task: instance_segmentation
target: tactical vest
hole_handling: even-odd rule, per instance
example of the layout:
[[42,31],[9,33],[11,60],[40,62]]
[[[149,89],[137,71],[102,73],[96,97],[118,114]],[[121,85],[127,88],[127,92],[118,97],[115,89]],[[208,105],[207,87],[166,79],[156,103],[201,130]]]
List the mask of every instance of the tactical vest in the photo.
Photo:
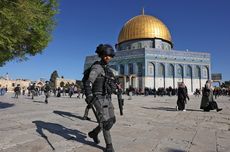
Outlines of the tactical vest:
[[99,75],[96,79],[93,85],[92,90],[93,94],[107,95],[111,95],[116,89],[116,85],[114,79],[114,75],[111,70],[110,70],[108,66],[101,65],[104,71],[105,75],[101,74],[103,73],[99,74]]
[[105,73],[105,90],[106,94],[112,95],[111,94],[116,92],[117,87],[115,77],[112,71],[107,67],[105,69],[104,67]]
[[104,85],[105,87],[105,78],[101,73],[96,79],[93,84],[92,89],[93,94],[101,94],[99,95],[105,94]]

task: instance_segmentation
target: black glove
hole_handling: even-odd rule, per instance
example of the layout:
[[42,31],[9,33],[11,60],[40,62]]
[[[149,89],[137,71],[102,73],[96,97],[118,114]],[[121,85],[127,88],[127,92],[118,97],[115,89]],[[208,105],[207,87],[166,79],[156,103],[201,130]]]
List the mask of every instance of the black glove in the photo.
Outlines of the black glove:
[[91,104],[92,101],[94,97],[92,96],[87,96],[85,100],[87,103],[87,104]]

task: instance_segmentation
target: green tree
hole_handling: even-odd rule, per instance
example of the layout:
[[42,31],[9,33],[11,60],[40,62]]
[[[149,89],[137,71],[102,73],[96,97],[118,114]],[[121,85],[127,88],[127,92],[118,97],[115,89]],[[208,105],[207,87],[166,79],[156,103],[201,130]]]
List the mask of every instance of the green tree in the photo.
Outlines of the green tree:
[[58,4],[57,0],[0,0],[0,66],[2,66],[8,61],[16,59],[20,61],[28,59],[28,56],[33,56],[39,53],[42,53],[42,50],[47,46],[51,39],[51,34],[56,24],[55,14],[59,13],[58,12]]
[[56,70],[52,72],[54,73],[51,74],[50,80],[50,84],[52,88],[56,88],[56,80],[59,76],[58,77],[58,72]]

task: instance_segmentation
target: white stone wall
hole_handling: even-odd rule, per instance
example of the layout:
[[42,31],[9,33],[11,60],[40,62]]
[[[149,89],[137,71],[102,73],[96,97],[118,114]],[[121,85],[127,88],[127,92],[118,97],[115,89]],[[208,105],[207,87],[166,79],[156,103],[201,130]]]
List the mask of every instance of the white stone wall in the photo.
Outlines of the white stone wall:
[[156,84],[156,86],[155,84],[156,89],[160,87],[164,87],[164,78],[159,78],[158,76],[155,80]]
[[[190,79],[188,78],[184,78],[184,83],[187,87],[188,93],[191,94],[192,94],[193,91],[194,93],[194,88],[192,88],[191,84],[192,86],[192,81],[190,77]],[[192,89],[193,89],[193,90],[192,91]]]
[[145,87],[152,88],[154,87],[154,81],[153,77],[146,77],[145,79],[146,85],[145,83]]
[[200,80],[198,79],[193,79],[193,88],[194,90],[199,89],[201,89],[199,88],[203,86],[201,85],[200,87]]
[[173,88],[174,87],[173,84],[173,78],[166,78],[165,81],[165,87],[167,88],[171,86]]
[[144,77],[137,77],[136,81],[137,83],[137,87],[135,88],[137,88],[140,89],[138,88],[144,89],[145,86],[144,85],[146,81]]
[[9,92],[13,92],[14,88],[19,84],[21,88],[27,88],[29,85],[31,81],[29,80],[10,80],[0,79],[0,83],[1,87],[0,88],[3,87],[5,88],[6,86]]
[[[184,78],[182,81],[182,78],[176,78],[173,80],[173,78],[165,78],[165,88],[168,88],[170,85],[173,89],[173,81],[175,81],[174,84],[175,82],[175,88],[178,88],[178,83],[182,82],[183,81],[187,87],[188,91],[188,94],[193,94],[196,88],[200,89],[200,81],[201,83],[201,90],[202,88],[205,84],[206,80],[204,79],[201,80],[201,81],[198,79],[193,79],[193,80],[188,78]],[[146,77],[144,78],[145,82],[144,87],[153,88],[154,86],[154,78],[152,77]],[[162,78],[156,78],[156,89],[160,87],[164,87],[164,79]],[[191,86],[192,85],[194,86]]]
[[61,78],[57,78],[56,81],[56,88],[60,87],[60,83],[63,82],[64,82],[64,85],[68,83],[71,84],[73,83],[74,85],[76,82],[76,80],[68,79]]

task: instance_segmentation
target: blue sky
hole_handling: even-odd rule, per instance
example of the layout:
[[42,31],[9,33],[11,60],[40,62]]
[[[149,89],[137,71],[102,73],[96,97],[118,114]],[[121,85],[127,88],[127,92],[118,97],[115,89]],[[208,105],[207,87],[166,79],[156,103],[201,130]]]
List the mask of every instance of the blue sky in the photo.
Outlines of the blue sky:
[[67,79],[76,79],[80,80],[82,77],[85,56],[94,54],[96,46],[101,43],[107,43],[115,45],[120,31],[124,24],[130,19],[135,16],[140,15],[143,6],[145,10],[145,14],[154,16],[160,19],[168,28],[171,34],[175,50],[187,50],[198,52],[207,52],[211,53],[212,59],[212,73],[222,73],[223,80],[230,80],[230,71],[228,66],[230,65],[230,7],[230,0],[60,0],[60,12],[57,16],[57,25],[52,34],[53,39],[42,53],[33,57],[29,57],[29,61],[19,62],[13,61],[0,68],[0,75],[5,75],[7,72],[12,79],[23,78],[34,80],[41,78],[49,79],[51,74],[54,70],[58,71],[59,76],[63,76]]

